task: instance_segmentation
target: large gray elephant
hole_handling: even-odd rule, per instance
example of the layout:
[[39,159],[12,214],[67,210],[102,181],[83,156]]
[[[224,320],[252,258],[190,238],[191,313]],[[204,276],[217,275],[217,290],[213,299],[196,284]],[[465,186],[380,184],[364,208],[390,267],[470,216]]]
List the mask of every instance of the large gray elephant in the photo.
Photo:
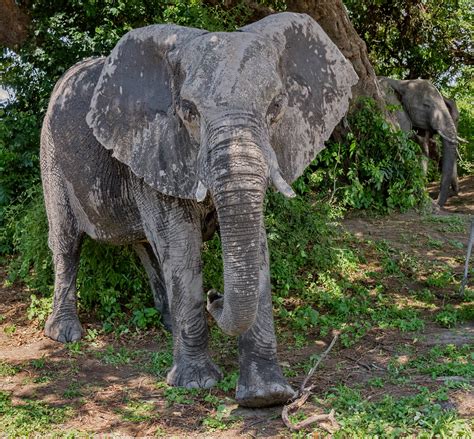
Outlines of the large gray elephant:
[[433,136],[438,133],[442,140],[443,147],[442,158],[442,175],[439,194],[437,202],[441,208],[446,202],[451,187],[456,194],[458,190],[457,165],[457,150],[458,142],[457,125],[459,114],[455,102],[444,97],[429,81],[421,79],[409,80],[399,80],[383,77],[377,77],[388,104],[400,105],[400,109],[396,110],[396,115],[401,129],[405,131],[416,130],[415,140],[420,144],[425,157],[422,162],[423,170],[426,175],[429,156],[434,144]]
[[211,387],[222,375],[208,354],[208,333],[203,296],[201,250],[202,241],[213,234],[217,217],[220,229],[224,263],[224,295],[208,293],[207,309],[225,333],[239,336],[239,379],[235,398],[241,405],[262,406],[282,403],[294,394],[277,362],[272,310],[268,250],[263,218],[264,195],[270,183],[287,197],[295,196],[290,185],[314,158],[348,108],[352,85],[358,81],[355,71],[315,21],[305,14],[279,13],[231,33],[215,33],[172,25],[155,25],[131,31],[122,38],[107,58],[89,59],[74,65],[56,84],[43,125],[41,151],[42,180],[49,223],[49,245],[54,257],[55,283],[53,309],[44,329],[47,336],[62,343],[79,339],[82,332],[76,309],[76,278],[82,236],[87,235],[99,241],[134,245],[149,275],[157,306],[172,329],[175,359],[166,381],[171,385],[191,387]]

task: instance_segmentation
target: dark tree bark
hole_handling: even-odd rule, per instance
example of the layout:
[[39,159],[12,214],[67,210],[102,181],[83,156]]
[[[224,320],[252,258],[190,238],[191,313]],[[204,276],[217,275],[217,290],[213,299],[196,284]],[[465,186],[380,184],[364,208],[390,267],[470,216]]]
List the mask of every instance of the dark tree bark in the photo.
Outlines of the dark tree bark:
[[23,8],[22,8],[13,0],[0,0],[0,46],[12,49],[16,49],[22,45],[28,37],[30,18]]

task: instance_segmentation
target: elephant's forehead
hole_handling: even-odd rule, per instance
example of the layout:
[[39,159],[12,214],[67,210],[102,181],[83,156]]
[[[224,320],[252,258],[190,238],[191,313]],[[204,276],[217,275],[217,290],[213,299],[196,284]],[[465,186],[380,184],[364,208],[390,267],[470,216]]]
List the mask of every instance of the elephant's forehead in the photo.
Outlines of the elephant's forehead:
[[266,39],[250,34],[235,32],[233,33],[210,33],[196,39],[187,47],[182,64],[185,71],[186,79],[181,93],[184,97],[200,101],[205,100],[211,104],[218,104],[239,100],[256,103],[271,97],[276,89],[282,85],[277,71],[278,59],[275,47]]

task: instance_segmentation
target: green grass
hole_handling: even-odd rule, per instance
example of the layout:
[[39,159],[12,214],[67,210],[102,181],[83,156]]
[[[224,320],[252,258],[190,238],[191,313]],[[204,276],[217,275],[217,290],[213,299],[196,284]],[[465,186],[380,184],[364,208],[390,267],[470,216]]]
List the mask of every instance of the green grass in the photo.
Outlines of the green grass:
[[219,404],[209,415],[203,419],[202,424],[209,431],[220,431],[225,430],[232,427],[234,424],[240,420],[241,418],[230,415],[230,407],[223,404]]
[[71,408],[66,406],[53,406],[42,402],[24,399],[21,404],[13,404],[10,396],[7,392],[0,391],[0,435],[5,435],[8,437],[17,437],[37,435],[43,433],[51,433],[55,431],[57,426],[67,420],[72,414]]
[[411,395],[395,397],[391,395],[383,395],[379,401],[372,401],[365,399],[359,389],[341,385],[335,388],[317,401],[322,407],[334,408],[337,414],[336,418],[342,428],[334,434],[333,438],[366,438],[373,437],[394,438],[405,437],[428,438],[436,437],[445,438],[471,438],[473,434],[472,426],[467,420],[461,419],[452,411],[443,409],[440,404],[447,399],[447,388],[441,388],[436,391],[431,391],[425,387],[417,387]]
[[66,390],[63,393],[63,397],[69,399],[74,399],[83,396],[81,391],[80,389],[80,385],[77,381],[73,381],[67,386]]
[[189,405],[195,403],[195,398],[199,396],[203,391],[202,389],[197,389],[195,388],[189,389],[181,387],[172,387],[168,385],[164,382],[160,382],[156,384],[159,389],[163,389],[163,394],[166,400],[167,406],[180,405]]
[[225,374],[223,378],[218,382],[217,387],[223,391],[226,392],[234,391],[236,387],[239,376],[239,375],[238,371],[232,371],[232,372]]
[[400,370],[405,371],[411,370],[423,374],[427,374],[434,378],[445,376],[455,376],[469,378],[474,378],[474,345],[469,345],[457,346],[450,344],[446,345],[433,347],[427,354],[414,358],[401,367]]
[[150,355],[150,359],[147,365],[146,369],[154,375],[161,378],[164,377],[169,370],[173,362],[173,358],[172,349],[170,346],[170,349],[166,351],[154,352]]
[[0,377],[5,377],[12,376],[16,375],[19,371],[20,369],[16,366],[14,366],[4,361],[0,361]]
[[113,346],[108,346],[105,350],[95,352],[98,359],[105,364],[116,366],[125,365],[129,364],[139,353],[136,351],[132,351],[125,347],[124,346],[117,348]]
[[121,416],[122,420],[135,423],[139,423],[153,421],[159,419],[159,413],[156,412],[156,408],[155,404],[145,401],[135,400],[127,402],[126,406],[118,410],[118,411]]

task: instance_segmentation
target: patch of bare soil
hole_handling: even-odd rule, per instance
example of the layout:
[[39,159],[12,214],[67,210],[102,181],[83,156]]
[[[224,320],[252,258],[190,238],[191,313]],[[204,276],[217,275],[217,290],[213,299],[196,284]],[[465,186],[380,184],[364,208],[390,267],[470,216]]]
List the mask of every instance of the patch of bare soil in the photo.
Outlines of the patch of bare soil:
[[[236,422],[224,430],[213,430],[203,425],[203,421],[216,411],[214,406],[203,398],[191,405],[178,398],[173,398],[157,382],[162,380],[151,374],[146,365],[148,353],[170,349],[162,333],[129,336],[116,339],[110,336],[100,336],[75,351],[44,337],[40,328],[26,317],[31,292],[21,284],[10,286],[2,284],[0,291],[0,361],[18,367],[18,373],[8,376],[0,376],[0,390],[11,393],[14,405],[28,398],[55,405],[67,405],[73,408],[74,414],[61,428],[62,432],[70,430],[108,435],[184,437],[228,438],[241,437],[288,437],[289,433],[280,419],[281,407],[257,410],[240,408],[219,389],[210,390],[209,394],[225,401],[230,416],[236,417]],[[322,395],[339,384],[362,384],[363,396],[366,400],[377,401],[387,394],[397,397],[411,394],[413,387],[386,382],[382,389],[366,384],[375,378],[385,379],[390,361],[396,358],[402,363],[412,356],[426,353],[435,345],[451,344],[460,346],[474,343],[474,322],[447,329],[433,323],[416,333],[377,329],[372,330],[357,344],[349,348],[335,347],[314,377],[315,395]],[[413,212],[380,218],[353,216],[343,221],[343,226],[358,237],[360,241],[386,241],[391,247],[416,257],[451,266],[457,276],[461,273],[467,238],[466,224],[459,226],[457,222],[444,222]],[[323,353],[332,336],[323,339],[309,335],[310,341],[306,347],[298,349],[289,342],[279,344],[281,364],[297,371],[290,381],[297,388],[306,375],[296,365],[309,361],[310,355]],[[461,179],[461,190],[459,196],[450,198],[440,218],[456,213],[466,218],[474,214],[474,177]],[[458,389],[451,393],[447,406],[456,410],[461,417],[474,417],[474,397],[472,393]],[[103,353],[108,346],[136,353],[120,363],[105,361]],[[437,382],[428,375],[414,374],[411,380],[431,389]],[[236,364],[235,354],[228,355],[220,350],[214,353],[221,365]],[[144,416],[130,415],[132,404],[148,407]],[[380,264],[375,253],[367,264]],[[0,268],[0,279],[6,278],[4,269]],[[92,322],[89,327],[99,326],[100,322]]]

